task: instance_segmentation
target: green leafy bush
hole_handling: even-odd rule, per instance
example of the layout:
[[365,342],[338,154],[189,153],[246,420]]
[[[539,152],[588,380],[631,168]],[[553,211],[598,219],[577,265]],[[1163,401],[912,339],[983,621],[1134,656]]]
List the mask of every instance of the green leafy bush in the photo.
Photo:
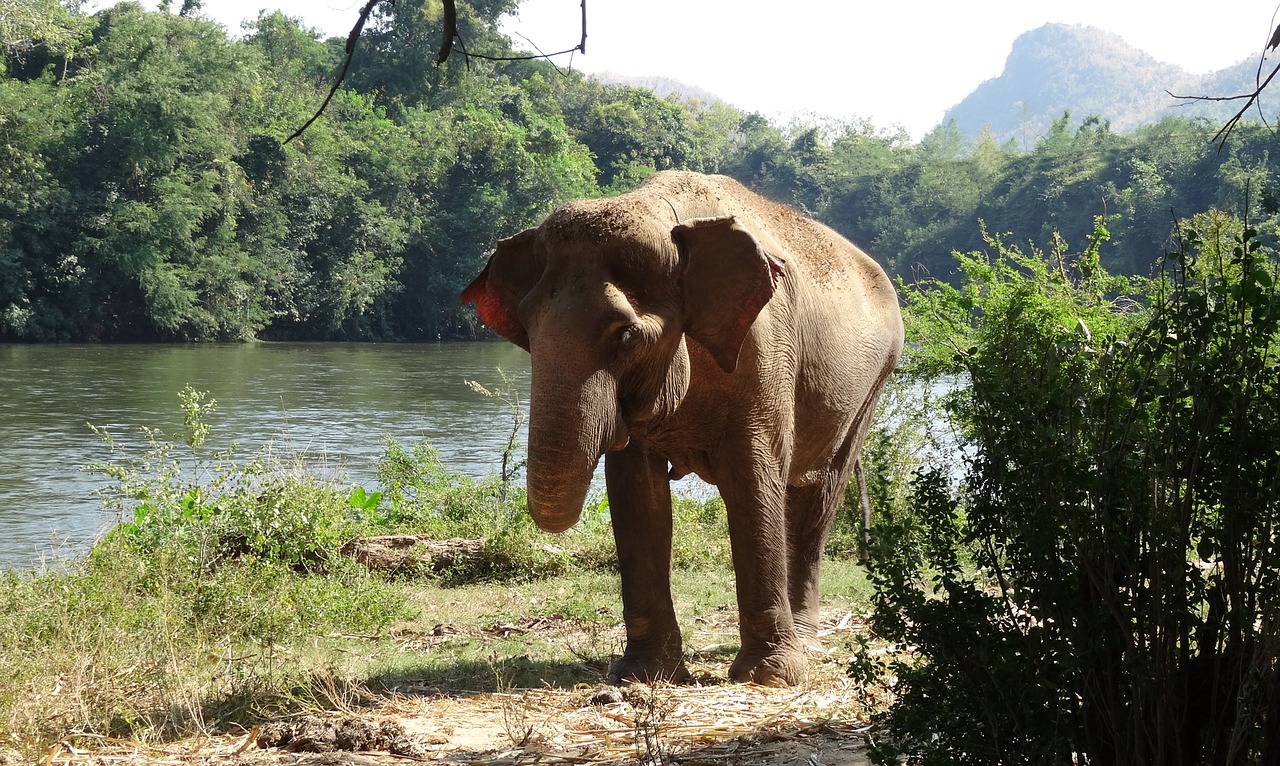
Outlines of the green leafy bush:
[[908,291],[915,369],[957,376],[958,387],[945,406],[963,436],[955,464],[930,464],[917,472],[909,498],[910,511],[876,527],[874,539],[875,626],[881,637],[910,648],[895,664],[897,701],[877,722],[877,758],[922,763],[1257,764],[1280,759],[1280,403],[1280,305],[1273,259],[1259,249],[1255,233],[1212,213],[1181,227],[1182,246],[1166,258],[1160,279],[1138,286],[1105,275],[1097,252],[1107,233],[1099,221],[1091,244],[1076,258],[1057,242],[1049,253],[1024,253],[999,238],[987,238],[992,255],[958,255],[965,280],[959,289],[931,282]]
[[93,464],[87,468],[112,480],[100,493],[106,506],[120,514],[123,520],[108,534],[108,539],[121,538],[136,550],[153,554],[167,549],[202,571],[246,555],[303,569],[321,566],[344,540],[373,523],[378,503],[362,490],[351,493],[335,481],[308,471],[303,465],[283,462],[266,449],[241,462],[233,450],[206,455],[202,448],[211,428],[209,419],[216,411],[216,402],[189,387],[180,394],[185,433],[171,440],[145,428],[146,447],[140,456],[129,456],[110,434],[98,428],[116,459]]

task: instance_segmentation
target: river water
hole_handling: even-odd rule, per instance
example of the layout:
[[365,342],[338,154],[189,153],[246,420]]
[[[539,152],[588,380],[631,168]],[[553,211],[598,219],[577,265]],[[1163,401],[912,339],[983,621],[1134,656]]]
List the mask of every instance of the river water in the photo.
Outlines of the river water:
[[374,488],[376,463],[391,436],[407,446],[425,438],[439,451],[446,468],[479,478],[496,472],[512,421],[507,406],[473,391],[465,382],[472,379],[491,389],[501,387],[503,373],[522,399],[528,401],[529,356],[508,343],[467,343],[426,345],[264,343],[225,345],[0,345],[0,570],[26,568],[77,555],[116,520],[93,493],[107,481],[80,468],[111,457],[104,443],[86,424],[102,426],[135,457],[146,445],[139,428],[152,428],[170,436],[183,430],[178,394],[187,385],[217,400],[208,450],[239,444],[241,456],[269,444],[275,453],[305,453],[352,483]]

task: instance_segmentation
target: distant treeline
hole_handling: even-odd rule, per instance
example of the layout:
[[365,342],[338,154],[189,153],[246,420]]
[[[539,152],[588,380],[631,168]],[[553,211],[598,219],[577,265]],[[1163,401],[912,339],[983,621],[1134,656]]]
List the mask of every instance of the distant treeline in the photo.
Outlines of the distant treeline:
[[[0,341],[59,341],[298,339],[455,339],[484,333],[456,296],[483,264],[495,240],[530,225],[566,199],[622,192],[663,168],[731,174],[757,190],[829,223],[909,280],[919,267],[939,277],[951,272],[951,251],[981,248],[980,218],[989,230],[1049,242],[1055,229],[1074,244],[1093,230],[1094,215],[1115,216],[1104,258],[1110,270],[1144,273],[1163,250],[1173,219],[1221,206],[1246,215],[1265,233],[1277,227],[1275,135],[1263,126],[1244,126],[1219,152],[1209,123],[1171,118],[1127,136],[1111,132],[1103,119],[1062,117],[1029,153],[941,126],[916,145],[907,135],[863,122],[779,125],[720,103],[663,99],[644,89],[604,84],[539,61],[433,63],[440,36],[440,5],[430,0],[396,0],[363,36],[350,75],[323,117],[287,146],[281,142],[318,107],[343,56],[343,39],[325,40],[282,14],[263,14],[236,39],[198,15],[199,2],[188,0],[179,13],[149,12],[129,1],[88,17],[42,0],[0,39]],[[518,0],[480,0],[461,4],[460,25],[470,51],[502,55],[513,48],[496,23]]]

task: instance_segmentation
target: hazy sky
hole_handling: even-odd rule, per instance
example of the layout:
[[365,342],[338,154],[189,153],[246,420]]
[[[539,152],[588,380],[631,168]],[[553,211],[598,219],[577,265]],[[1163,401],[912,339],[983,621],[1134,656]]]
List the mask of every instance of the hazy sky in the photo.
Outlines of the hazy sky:
[[[634,75],[665,75],[708,90],[738,107],[780,118],[798,114],[867,118],[880,127],[902,125],[917,139],[940,121],[942,114],[985,80],[999,75],[1016,36],[1049,22],[1090,25],[1111,31],[1159,59],[1195,72],[1212,71],[1260,54],[1274,27],[1276,2],[1216,0],[1212,3],[1160,3],[1123,0],[1020,1],[884,0],[857,3],[847,0],[589,0],[587,56],[575,55],[572,66],[589,72],[608,71]],[[346,36],[364,0],[204,0],[204,12],[238,33],[240,20],[255,17],[260,8],[278,8],[327,33]],[[507,32],[522,34],[547,53],[572,47],[580,36],[580,0],[524,0],[519,17],[506,25]]]

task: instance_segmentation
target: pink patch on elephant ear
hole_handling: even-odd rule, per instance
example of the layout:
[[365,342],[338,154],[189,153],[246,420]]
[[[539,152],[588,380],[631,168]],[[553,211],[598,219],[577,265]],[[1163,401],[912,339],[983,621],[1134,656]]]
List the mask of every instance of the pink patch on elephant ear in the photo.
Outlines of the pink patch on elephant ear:
[[525,350],[530,350],[527,332],[516,315],[516,308],[539,278],[545,264],[543,255],[532,247],[537,230],[529,229],[497,243],[495,251],[480,274],[460,295],[462,302],[475,302],[480,320],[501,335]]
[[525,331],[505,301],[498,296],[488,283],[490,263],[471,284],[462,291],[460,298],[462,303],[475,303],[478,318],[486,325],[502,336],[522,346],[527,348],[527,340],[521,342],[525,337]]

